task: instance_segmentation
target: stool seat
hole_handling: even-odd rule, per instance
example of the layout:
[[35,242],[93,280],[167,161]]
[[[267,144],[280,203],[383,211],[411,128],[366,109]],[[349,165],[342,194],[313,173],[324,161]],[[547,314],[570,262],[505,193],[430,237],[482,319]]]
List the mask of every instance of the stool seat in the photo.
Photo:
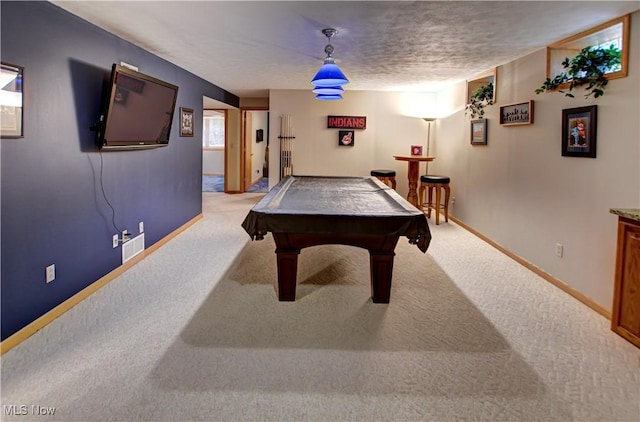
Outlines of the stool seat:
[[384,170],[378,169],[376,170],[371,170],[370,175],[376,177],[395,177],[397,173],[393,170]]
[[381,169],[370,170],[370,176],[378,178],[382,182],[394,189],[396,188],[396,174],[395,170]]
[[441,184],[450,183],[450,177],[438,175],[422,175],[419,180],[423,183],[432,183]]
[[[420,177],[419,197],[419,203],[420,209],[424,212],[426,207],[427,218],[430,218],[432,208],[435,212],[436,225],[439,225],[440,209],[444,210],[445,222],[448,222],[448,209],[450,193],[450,189],[449,185],[450,181],[450,177],[441,175],[431,175],[427,174]],[[441,190],[444,190],[444,201],[442,201],[441,194]],[[425,202],[425,190],[428,197]],[[435,189],[435,200],[434,202],[433,193]]]

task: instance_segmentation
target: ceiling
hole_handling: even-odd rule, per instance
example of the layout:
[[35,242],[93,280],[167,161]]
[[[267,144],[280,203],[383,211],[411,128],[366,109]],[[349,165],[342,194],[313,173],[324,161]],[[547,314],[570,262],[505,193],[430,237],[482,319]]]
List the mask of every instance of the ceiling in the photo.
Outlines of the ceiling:
[[346,90],[400,91],[436,91],[542,48],[549,44],[640,8],[640,1],[385,1],[193,1],[54,1],[58,6],[240,97],[267,97],[270,89],[311,89],[310,81],[322,63],[327,40],[320,30],[331,26],[339,31],[332,41],[336,61],[350,80]]

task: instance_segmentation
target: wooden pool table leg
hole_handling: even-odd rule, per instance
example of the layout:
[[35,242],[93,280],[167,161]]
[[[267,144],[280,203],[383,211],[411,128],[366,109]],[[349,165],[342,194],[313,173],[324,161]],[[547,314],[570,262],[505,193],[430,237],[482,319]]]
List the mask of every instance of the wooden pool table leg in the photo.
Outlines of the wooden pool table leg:
[[343,244],[368,249],[370,256],[370,267],[371,295],[373,303],[389,303],[393,269],[394,252],[399,236],[382,236],[337,234],[295,233],[273,232],[276,247],[278,279],[277,284],[277,294],[280,301],[295,301],[297,277],[297,262],[301,249],[312,246],[330,244]]
[[300,249],[276,249],[278,278],[277,283],[277,292],[279,301],[295,301],[297,277],[297,267],[298,257],[300,253]]
[[389,252],[369,250],[370,256],[371,295],[373,303],[389,303],[390,299],[390,294],[393,270],[394,252]]

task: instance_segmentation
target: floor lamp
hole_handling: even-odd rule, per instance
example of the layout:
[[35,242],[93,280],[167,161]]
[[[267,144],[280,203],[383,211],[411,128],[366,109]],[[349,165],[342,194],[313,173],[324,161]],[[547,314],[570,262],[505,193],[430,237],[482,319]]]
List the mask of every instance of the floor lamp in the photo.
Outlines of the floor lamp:
[[[427,157],[430,156],[430,142],[431,122],[432,122],[436,120],[436,118],[429,118],[427,117],[422,119],[428,123],[428,127],[427,146],[426,153]],[[426,165],[426,173],[424,174],[428,174],[428,169],[429,163],[427,160]]]

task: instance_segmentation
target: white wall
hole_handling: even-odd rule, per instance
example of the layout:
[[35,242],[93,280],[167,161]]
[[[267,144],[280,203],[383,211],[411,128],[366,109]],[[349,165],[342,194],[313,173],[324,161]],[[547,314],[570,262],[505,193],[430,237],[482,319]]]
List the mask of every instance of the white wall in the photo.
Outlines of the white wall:
[[241,114],[240,110],[234,109],[228,109],[226,113],[226,127],[227,145],[225,149],[226,162],[225,177],[225,188],[227,192],[241,192],[241,178],[244,177],[241,173]]
[[224,148],[219,150],[203,150],[203,174],[213,174],[224,175]]
[[[267,144],[267,139],[268,111],[250,111],[252,122],[252,183],[260,179],[263,175],[263,171],[265,155],[265,151]],[[256,132],[258,129],[262,129],[264,133],[263,142],[256,142]]]
[[[606,310],[611,310],[615,261],[617,217],[609,213],[609,208],[640,208],[640,44],[640,12],[632,14],[629,77],[610,81],[604,97],[586,100],[579,93],[574,100],[559,93],[534,94],[546,77],[545,51],[541,50],[498,68],[497,104],[488,108],[488,146],[470,146],[470,118],[464,115],[465,82],[460,83],[436,94],[412,94],[346,91],[344,100],[323,102],[314,99],[310,91],[270,91],[270,187],[279,180],[279,115],[292,115],[294,129],[293,172],[299,175],[368,175],[372,168],[388,168],[397,170],[399,194],[407,195],[407,164],[393,160],[393,154],[409,154],[412,143],[426,145],[427,123],[415,116],[443,116],[435,124],[431,140],[431,153],[437,160],[429,165],[430,172],[451,175],[452,195],[457,199],[450,212],[466,224],[565,283]],[[597,158],[562,157],[560,140],[562,109],[598,104]],[[367,129],[355,131],[355,147],[338,147],[337,129],[326,129],[328,115],[358,115],[367,117]],[[499,126],[499,106],[531,100],[535,101],[533,126]],[[555,243],[564,244],[564,258],[555,256]]]
[[[296,138],[293,142],[293,173],[297,175],[336,175],[340,176],[359,175],[369,175],[371,170],[376,168],[393,169],[397,172],[398,190],[403,196],[407,196],[407,163],[394,160],[393,155],[410,155],[410,145],[423,145],[426,152],[427,132],[427,122],[416,116],[431,113],[430,107],[435,107],[436,94],[411,94],[356,91],[347,90],[342,101],[318,101],[310,90],[275,90],[270,92],[270,187],[279,181],[279,146],[280,116],[286,114],[292,115],[293,134]],[[355,130],[355,142],[353,147],[338,146],[338,129],[327,129],[327,118],[331,115],[367,116],[367,127],[363,130]],[[423,163],[420,171],[426,170]]]
[[[537,95],[533,92],[545,81],[545,50],[539,51],[498,68],[497,104],[487,109],[488,129],[488,146],[471,146],[469,142],[469,117],[464,117],[464,82],[440,94],[438,99],[457,112],[437,122],[437,164],[452,177],[452,195],[457,198],[451,212],[465,223],[574,288],[607,310],[611,310],[615,261],[617,217],[609,213],[609,208],[640,208],[640,46],[633,41],[640,39],[640,12],[632,15],[631,47],[628,77],[609,81],[604,97],[586,100],[581,89],[573,100],[555,92]],[[593,105],[598,105],[597,134],[597,158],[561,157],[561,141],[562,109]],[[499,121],[499,106],[527,101],[531,99],[535,101],[533,126],[500,126]],[[564,258],[555,257],[555,243],[564,244]]]

